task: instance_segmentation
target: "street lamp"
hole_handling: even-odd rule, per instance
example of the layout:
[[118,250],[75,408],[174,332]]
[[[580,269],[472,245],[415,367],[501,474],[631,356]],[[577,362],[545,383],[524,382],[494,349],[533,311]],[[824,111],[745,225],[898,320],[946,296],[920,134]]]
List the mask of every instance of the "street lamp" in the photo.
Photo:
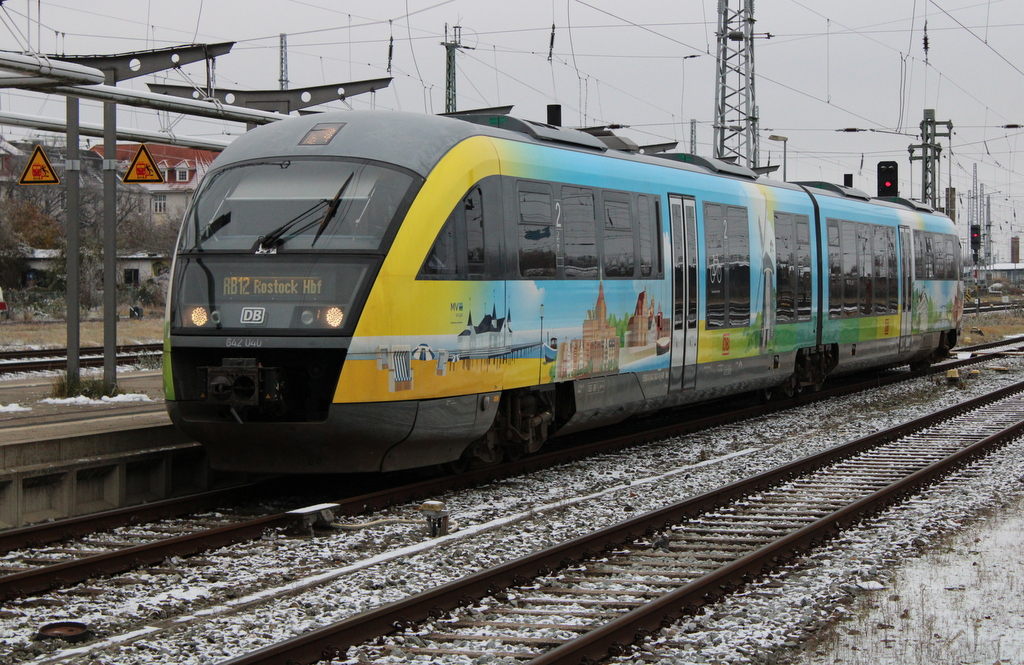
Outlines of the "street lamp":
[[784,182],[787,181],[787,151],[788,137],[773,134],[769,136],[769,140],[783,142],[783,178]]

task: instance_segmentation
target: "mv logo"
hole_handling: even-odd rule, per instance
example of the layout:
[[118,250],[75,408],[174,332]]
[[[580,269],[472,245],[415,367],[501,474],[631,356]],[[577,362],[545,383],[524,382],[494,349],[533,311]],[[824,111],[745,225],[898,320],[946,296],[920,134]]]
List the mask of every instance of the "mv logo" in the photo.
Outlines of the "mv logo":
[[259,326],[265,323],[265,307],[242,307],[240,322],[243,325]]

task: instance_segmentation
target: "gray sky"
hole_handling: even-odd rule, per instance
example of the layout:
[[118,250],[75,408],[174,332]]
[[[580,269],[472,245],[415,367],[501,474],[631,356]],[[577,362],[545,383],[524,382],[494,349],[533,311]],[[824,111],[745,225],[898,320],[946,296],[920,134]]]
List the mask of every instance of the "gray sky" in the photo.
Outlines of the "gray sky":
[[[373,3],[320,0],[178,0],[172,3],[147,0],[7,0],[1,9],[0,49],[83,54],[104,54],[198,42],[237,41],[232,53],[217,59],[216,83],[225,88],[270,89],[279,87],[279,33],[287,33],[290,88],[387,76],[388,40],[394,38],[391,88],[351,99],[351,105],[433,113],[444,111],[444,27],[459,24],[466,49],[458,57],[458,108],[514,104],[514,115],[543,121],[547,103],[562,103],[564,125],[623,124],[621,132],[642,145],[676,139],[688,151],[691,119],[697,119],[697,153],[712,154],[717,6],[716,0],[520,0],[513,2],[454,0],[379,0]],[[920,197],[920,161],[910,165],[907,147],[916,141],[924,108],[935,108],[937,119],[953,121],[952,152],[945,138],[940,184],[967,194],[974,166],[992,197],[997,258],[1008,260],[1008,237],[1024,230],[1023,173],[1014,153],[1023,129],[1006,129],[1007,124],[1024,124],[1024,6],[1020,0],[760,0],[755,5],[756,31],[756,92],[761,120],[761,162],[781,163],[781,144],[766,139],[771,134],[787,135],[789,179],[843,181],[843,173],[853,173],[855,185],[874,194],[876,162],[889,159],[899,161],[901,195]],[[172,125],[175,133],[199,136],[236,135],[245,129],[238,124],[178,117],[120,107],[119,124],[154,130]],[[2,109],[51,117],[63,117],[63,99],[6,89],[0,95]],[[124,82],[122,86],[145,90],[146,80],[205,85],[205,69],[200,63],[176,72]],[[100,123],[99,105],[84,102],[83,121]],[[27,130],[7,127],[4,136],[23,137]],[[555,26],[552,59],[548,60],[552,22]],[[868,130],[841,134],[843,127]],[[926,24],[929,50],[923,50]]]

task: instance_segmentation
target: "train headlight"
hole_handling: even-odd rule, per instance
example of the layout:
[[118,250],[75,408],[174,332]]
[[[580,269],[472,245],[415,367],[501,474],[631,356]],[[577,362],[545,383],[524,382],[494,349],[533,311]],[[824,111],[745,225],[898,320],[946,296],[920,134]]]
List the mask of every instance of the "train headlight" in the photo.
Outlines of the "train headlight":
[[205,307],[199,306],[191,309],[190,317],[192,324],[196,326],[204,326],[209,320],[209,316]]
[[301,322],[305,325],[309,325],[313,323],[316,317],[312,310],[306,309],[301,312],[300,318]]
[[328,325],[333,328],[337,328],[341,325],[343,317],[343,311],[338,307],[330,307],[325,314],[325,319]]

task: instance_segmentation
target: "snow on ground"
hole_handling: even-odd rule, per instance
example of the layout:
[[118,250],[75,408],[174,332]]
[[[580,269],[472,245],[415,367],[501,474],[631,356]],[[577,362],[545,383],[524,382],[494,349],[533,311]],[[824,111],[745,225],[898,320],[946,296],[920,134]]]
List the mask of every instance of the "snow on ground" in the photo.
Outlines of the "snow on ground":
[[905,562],[884,591],[860,596],[844,619],[810,643],[802,656],[793,662],[799,665],[894,665],[950,663],[989,665],[996,663],[1021,663],[1024,656],[1024,596],[1020,593],[1024,575],[1024,521],[1021,514],[1024,504],[1020,499],[980,517],[973,525],[943,539],[917,559]]
[[66,398],[44,398],[39,400],[39,403],[54,405],[96,405],[106,403],[147,402],[153,401],[148,395],[136,393],[126,393],[113,396],[103,396],[99,399],[95,399],[83,396],[79,396]]
[[[939,379],[922,379],[653,444],[441,496],[460,528],[448,538],[430,540],[420,525],[392,521],[361,529],[299,538],[269,531],[262,539],[102,580],[59,593],[0,604],[0,663],[166,663],[204,665],[232,657],[622,520],[989,391],[1018,380],[1024,360],[1008,359],[1009,374],[984,369],[960,391]],[[667,631],[680,644],[664,656],[664,663],[769,663],[790,655],[819,624],[850,612],[848,603],[874,585],[890,586],[890,567],[913,555],[934,535],[961,525],[980,509],[1001,503],[1018,490],[1024,473],[1024,446],[1007,448],[987,470],[969,472],[966,486],[947,482],[933,500],[912,502],[888,515],[883,527],[865,525],[800,563],[730,598],[712,612]],[[32,642],[31,637],[41,624],[60,620],[84,621],[94,629],[98,640],[78,647]],[[365,524],[386,518],[418,518],[416,503],[358,516],[350,521]]]
[[139,392],[127,392],[123,394],[117,394],[112,398],[104,396],[96,400],[86,397],[82,394],[75,398],[43,398],[38,404],[49,404],[61,406],[85,406],[115,402],[153,402],[147,394],[143,394]]

